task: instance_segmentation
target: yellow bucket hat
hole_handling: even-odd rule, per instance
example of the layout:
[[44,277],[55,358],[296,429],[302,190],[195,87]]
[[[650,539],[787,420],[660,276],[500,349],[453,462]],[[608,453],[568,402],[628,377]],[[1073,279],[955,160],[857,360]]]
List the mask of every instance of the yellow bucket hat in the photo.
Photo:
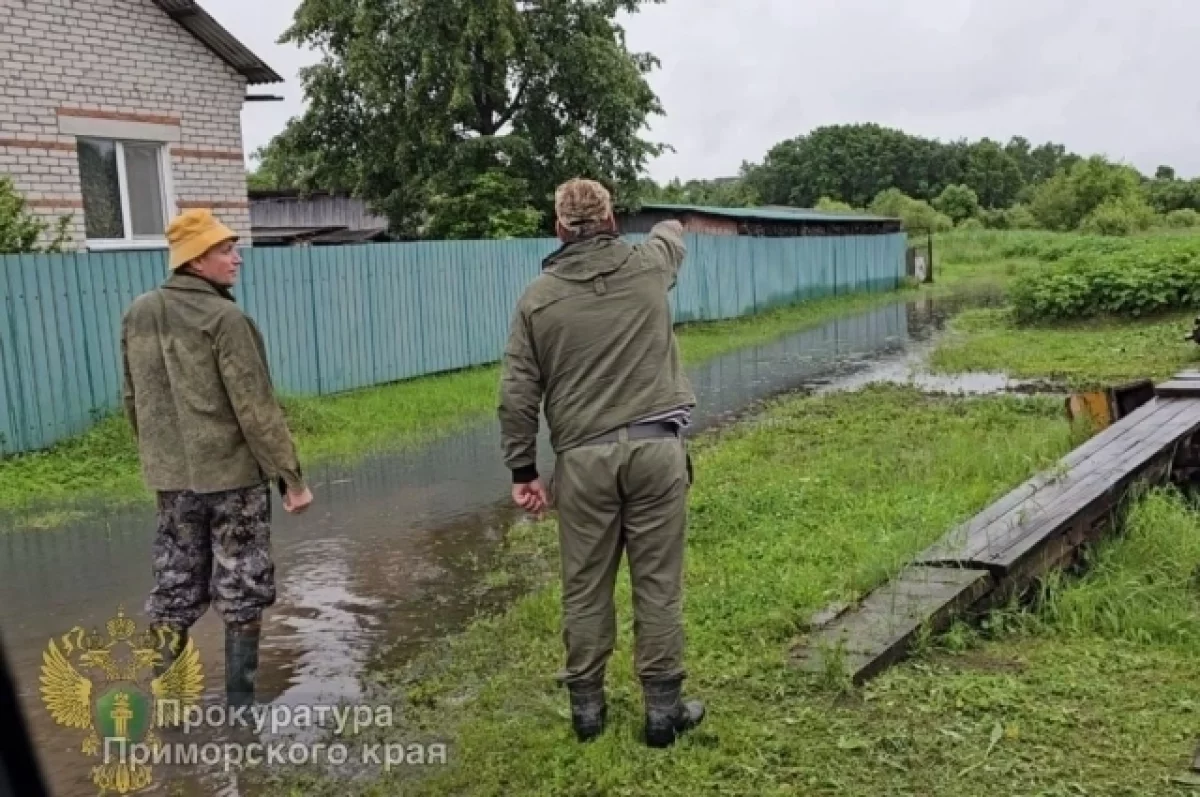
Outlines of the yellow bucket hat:
[[169,268],[173,271],[205,254],[212,247],[229,240],[238,240],[238,235],[214,217],[211,211],[206,209],[193,209],[184,212],[171,221],[166,233],[170,253]]

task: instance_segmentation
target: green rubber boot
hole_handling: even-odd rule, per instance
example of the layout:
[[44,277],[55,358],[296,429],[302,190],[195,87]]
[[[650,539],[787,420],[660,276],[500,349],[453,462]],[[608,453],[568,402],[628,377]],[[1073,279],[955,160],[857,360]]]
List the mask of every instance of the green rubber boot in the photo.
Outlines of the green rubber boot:
[[225,639],[225,656],[227,701],[230,706],[249,706],[253,704],[255,696],[255,686],[259,657],[259,646],[261,634],[261,623],[254,622],[246,624],[226,626]]

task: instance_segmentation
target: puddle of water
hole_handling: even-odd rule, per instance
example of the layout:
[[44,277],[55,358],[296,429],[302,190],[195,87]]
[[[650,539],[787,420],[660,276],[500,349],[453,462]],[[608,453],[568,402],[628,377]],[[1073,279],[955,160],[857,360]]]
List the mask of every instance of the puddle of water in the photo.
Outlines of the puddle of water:
[[[403,661],[432,642],[464,627],[483,608],[509,596],[486,586],[487,563],[518,514],[508,501],[509,476],[500,462],[498,424],[489,422],[413,451],[375,456],[351,468],[335,466],[311,469],[317,502],[309,513],[298,518],[276,510],[273,537],[280,600],[265,618],[259,677],[260,702],[326,705],[365,699],[362,676],[372,654],[387,642],[389,661]],[[95,795],[77,733],[54,725],[38,697],[39,667],[47,642],[76,626],[101,627],[120,607],[144,625],[142,606],[153,580],[149,553],[154,527],[152,514],[142,508],[108,512],[71,523],[61,530],[0,534],[0,629],[54,794],[72,797]],[[762,400],[784,392],[808,388],[824,391],[852,389],[873,381],[910,381],[925,388],[959,383],[911,373],[949,317],[961,307],[988,304],[995,296],[890,304],[713,359],[689,372],[699,400],[696,431],[721,424]],[[205,667],[206,700],[219,701],[223,694],[223,629],[212,611],[193,630]],[[194,775],[172,783],[171,794],[213,794],[219,786]],[[977,375],[959,386],[981,393],[1014,388],[1003,376]],[[542,438],[542,468],[551,468],[548,440]]]

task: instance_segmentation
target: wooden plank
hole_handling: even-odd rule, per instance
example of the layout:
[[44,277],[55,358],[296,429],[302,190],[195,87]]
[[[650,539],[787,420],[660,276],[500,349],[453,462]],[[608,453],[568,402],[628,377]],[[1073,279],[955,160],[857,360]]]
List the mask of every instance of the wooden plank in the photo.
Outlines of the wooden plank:
[[[1170,451],[1162,450],[1141,467],[1129,472],[1117,482],[1101,492],[1095,499],[1080,507],[1072,514],[1065,518],[1059,518],[1055,526],[1050,520],[1041,528],[1022,538],[1013,541],[1007,549],[999,553],[1003,558],[1003,563],[1010,572],[1020,567],[1025,559],[1034,554],[1039,546],[1045,546],[1056,537],[1070,532],[1073,527],[1081,525],[1088,527],[1102,523],[1118,507],[1132,485],[1137,481],[1156,480],[1164,474],[1172,458]],[[1098,535],[1088,529],[1076,544],[1094,540]]]
[[1163,425],[1150,436],[1125,452],[1122,458],[1103,465],[1097,463],[1070,484],[1070,488],[1057,496],[1054,501],[1038,506],[1034,514],[989,540],[986,548],[970,547],[965,550],[963,561],[978,566],[1007,568],[1013,566],[1014,550],[1027,550],[1038,538],[1051,535],[1057,526],[1061,526],[1123,481],[1134,479],[1139,471],[1174,442],[1200,427],[1200,402],[1197,402]]
[[977,603],[993,589],[994,581],[986,570],[908,566],[895,579],[870,593],[857,609],[846,614],[802,640],[791,652],[792,664],[805,672],[823,672],[837,662],[855,683],[860,684],[904,657],[913,638],[923,627],[936,632],[944,629],[957,616]]
[[1200,398],[1200,381],[1189,379],[1175,379],[1156,386],[1155,391],[1158,396],[1164,398]]
[[1183,436],[1184,432],[1175,427],[1168,427],[1162,438],[1152,438],[1126,453],[1124,461],[1102,468],[1095,468],[1073,484],[1071,489],[1049,504],[1038,508],[1035,514],[990,540],[987,548],[968,550],[969,560],[990,566],[1009,567],[1012,563],[1008,550],[1022,539],[1033,539],[1053,533],[1055,526],[1062,524],[1125,480],[1130,480],[1175,437]]
[[[1147,428],[1157,429],[1186,410],[1181,402],[1159,402],[1154,405],[1141,408],[1127,419],[1097,435],[1089,443],[1101,437],[1107,438],[1086,452],[1087,444],[1061,460],[1057,468],[1034,477],[982,512],[966,525],[958,528],[916,558],[919,563],[936,564],[948,561],[969,562],[981,551],[991,546],[991,540],[998,536],[1007,536],[1016,525],[1013,521],[1025,522],[1022,514],[1028,511],[1028,505],[1036,501],[1043,509],[1076,487],[1083,470],[1107,459],[1118,458],[1144,442]],[[1065,477],[1055,476],[1055,472],[1063,467],[1071,468]]]

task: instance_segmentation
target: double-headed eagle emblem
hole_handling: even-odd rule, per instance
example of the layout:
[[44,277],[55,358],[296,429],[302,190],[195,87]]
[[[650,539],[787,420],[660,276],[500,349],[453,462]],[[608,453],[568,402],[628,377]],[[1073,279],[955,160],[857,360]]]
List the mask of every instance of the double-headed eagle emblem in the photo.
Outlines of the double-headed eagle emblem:
[[[40,680],[43,702],[57,725],[87,732],[80,750],[92,758],[105,753],[103,761],[92,768],[92,779],[102,795],[110,793],[125,795],[148,787],[152,779],[152,767],[128,754],[134,745],[143,745],[156,754],[162,745],[156,722],[177,723],[183,708],[197,703],[203,691],[204,677],[198,653],[191,639],[164,671],[165,653],[178,649],[180,637],[166,628],[138,632],[136,625],[120,608],[116,617],[106,622],[107,640],[94,629],[90,634],[78,626],[60,638],[61,646],[52,638],[44,654]],[[159,701],[178,701],[179,713],[156,711]],[[95,677],[84,676],[89,670]]]

